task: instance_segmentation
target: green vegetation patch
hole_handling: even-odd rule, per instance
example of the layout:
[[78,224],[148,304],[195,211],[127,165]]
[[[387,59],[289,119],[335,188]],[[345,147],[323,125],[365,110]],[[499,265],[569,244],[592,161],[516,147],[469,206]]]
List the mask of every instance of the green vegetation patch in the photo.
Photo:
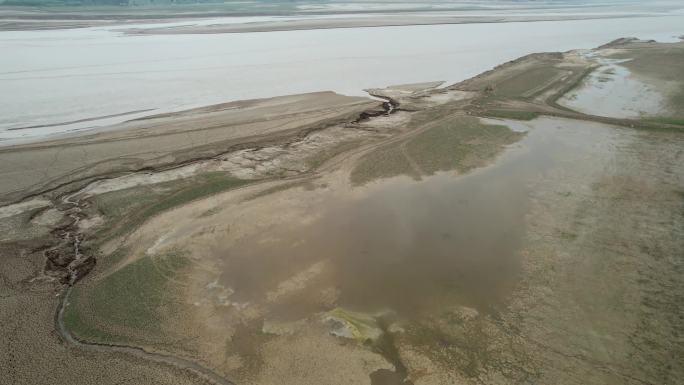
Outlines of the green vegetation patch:
[[95,237],[105,240],[124,235],[138,227],[147,219],[160,213],[193,201],[248,184],[249,180],[238,179],[221,172],[212,172],[185,179],[146,186],[134,187],[124,190],[99,195],[92,199],[95,208],[107,219],[108,223]]
[[525,134],[513,131],[504,125],[492,125],[482,124],[478,118],[460,116],[445,121],[417,135],[408,142],[406,148],[409,155],[419,166],[424,173],[431,174],[440,171],[458,170],[460,172],[466,172],[472,169],[483,165],[494,157],[502,150],[503,146],[518,140]]
[[412,176],[417,178],[423,175],[431,175],[439,171],[457,170],[462,173],[481,166],[495,157],[505,146],[520,139],[525,133],[516,132],[505,126],[482,124],[478,118],[462,116],[454,116],[440,121],[432,127],[403,142],[393,143],[379,148],[363,156],[351,173],[351,182],[356,185],[362,185],[372,180],[402,175]]
[[485,116],[495,118],[508,119],[528,121],[535,119],[539,117],[539,113],[531,111],[511,110],[498,110],[489,110],[484,113]]
[[392,143],[376,149],[369,153],[363,156],[351,172],[351,182],[355,185],[362,185],[377,179],[386,178],[402,175],[409,175],[418,178],[419,174],[411,165],[409,161],[404,155],[400,147],[401,143]]
[[684,126],[684,118],[672,117],[652,117],[647,119],[647,120],[659,123],[674,125]]
[[681,119],[664,117],[648,117],[640,120],[636,120],[630,123],[629,127],[640,130],[646,130],[660,132],[667,132],[684,133],[684,123]]
[[237,187],[247,184],[249,181],[239,179],[227,176],[223,173],[218,172],[198,176],[192,185],[179,191],[173,193],[159,200],[153,205],[145,209],[142,218],[144,219],[155,215],[159,213],[192,201],[209,196]]
[[322,150],[308,157],[305,161],[308,167],[314,170],[321,166],[328,160],[338,155],[351,150],[357,148],[361,142],[360,140],[354,140],[350,141],[343,142],[331,147],[326,147]]
[[280,192],[299,187],[303,188],[308,191],[316,189],[316,185],[309,179],[302,180],[297,180],[292,182],[284,183],[271,187],[267,188],[252,195],[246,200],[251,200],[266,196],[272,194]]
[[127,341],[127,339],[112,334],[100,328],[96,327],[93,323],[88,321],[88,317],[80,311],[83,306],[82,291],[78,290],[74,287],[69,299],[69,305],[65,308],[63,318],[64,324],[67,330],[78,338],[96,342],[113,344]]
[[496,351],[491,345],[491,341],[484,328],[484,323],[477,321],[464,324],[452,325],[447,323],[442,325],[420,324],[412,325],[407,328],[406,338],[408,342],[436,362],[459,371],[468,377],[474,378],[480,375],[492,365]]
[[515,76],[506,79],[500,82],[495,85],[495,91],[496,95],[507,97],[531,97],[538,90],[542,89],[544,85],[550,82],[560,74],[559,70],[551,66],[543,66],[525,71]]
[[165,318],[164,313],[175,306],[174,291],[170,284],[179,279],[181,271],[189,265],[190,260],[177,252],[162,256],[145,256],[94,282],[73,292],[71,303],[66,310],[64,319],[66,327],[79,336],[107,342],[123,339],[112,335],[129,334],[125,331],[139,332],[155,335],[159,335],[161,322]]
[[454,108],[448,103],[443,105],[437,106],[426,110],[415,112],[411,117],[409,123],[409,127],[415,128],[421,127],[434,122],[438,120],[446,118],[453,114]]
[[[684,83],[680,83],[680,89],[669,97],[669,103],[672,108],[680,115],[684,114]],[[679,121],[681,122],[683,119],[680,118]]]

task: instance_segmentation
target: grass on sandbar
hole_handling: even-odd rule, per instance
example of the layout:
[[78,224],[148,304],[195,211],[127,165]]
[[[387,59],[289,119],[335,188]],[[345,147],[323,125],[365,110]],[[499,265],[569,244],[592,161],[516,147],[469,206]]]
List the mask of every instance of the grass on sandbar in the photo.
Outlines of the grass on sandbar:
[[207,197],[251,183],[251,181],[234,178],[220,172],[212,172],[181,180],[161,183],[154,185],[135,187],[124,190],[102,194],[94,198],[93,203],[96,208],[109,223],[101,231],[96,237],[106,240],[124,235],[138,227],[149,218],[163,212],[195,200]]
[[361,159],[353,169],[350,177],[353,185],[362,185],[374,180],[402,175],[408,175],[417,178],[419,176],[413,168],[407,158],[403,155],[398,143],[391,143],[391,144],[380,147],[365,155]]
[[440,120],[431,127],[403,142],[392,143],[374,150],[361,158],[351,173],[351,180],[354,185],[362,185],[373,180],[401,175],[407,175],[417,178],[423,175],[431,175],[439,171],[457,170],[461,173],[484,165],[502,151],[504,146],[520,139],[525,134],[516,132],[505,126],[484,124],[477,118],[458,115]]
[[513,131],[504,125],[496,125],[482,124],[478,118],[468,117],[458,117],[444,122],[418,134],[407,143],[407,152],[415,161],[423,172],[429,175],[439,171],[445,171],[456,170],[463,173],[486,164],[503,150],[504,146],[520,139],[525,134]]
[[684,126],[684,118],[678,117],[652,117],[647,119],[647,120],[659,123],[674,125]]
[[74,291],[69,305],[66,309],[64,317],[65,326],[79,337],[103,342],[126,341],[126,331],[156,335],[160,333],[161,321],[165,318],[164,314],[174,308],[174,290],[170,285],[179,278],[181,272],[191,261],[177,252],[163,256],[145,256],[100,279]]
[[539,113],[530,111],[510,110],[489,110],[484,113],[485,116],[495,118],[508,119],[528,121],[532,120],[539,117]]

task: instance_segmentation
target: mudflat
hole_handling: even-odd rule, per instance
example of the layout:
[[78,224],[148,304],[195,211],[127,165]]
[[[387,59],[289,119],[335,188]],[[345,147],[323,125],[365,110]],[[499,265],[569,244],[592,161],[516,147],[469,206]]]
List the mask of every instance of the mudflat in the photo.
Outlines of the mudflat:
[[6,203],[31,193],[53,189],[70,182],[86,183],[96,178],[142,169],[152,170],[167,167],[172,167],[197,158],[209,158],[232,149],[258,146],[268,143],[284,142],[320,128],[356,119],[364,112],[377,113],[378,108],[382,112],[381,103],[367,98],[343,96],[330,92],[316,93],[228,103],[190,110],[179,113],[155,115],[142,119],[134,120],[85,135],[76,134],[62,138],[0,148],[1,174],[0,193]]
[[[12,383],[31,383],[41,376],[87,383],[99,376],[130,382],[252,384],[516,384],[521,383],[596,384],[680,383],[683,377],[680,306],[684,293],[680,255],[684,252],[684,190],[681,57],[684,45],[622,39],[593,50],[528,55],[446,88],[439,82],[400,85],[368,91],[384,101],[321,93],[231,103],[127,122],[112,130],[1,149],[3,183],[1,301],[9,347],[0,360]],[[38,368],[31,364],[38,345],[47,347]],[[600,87],[618,87],[626,97],[614,99]],[[647,99],[638,106],[634,106],[631,91]],[[595,102],[612,108],[592,111]]]

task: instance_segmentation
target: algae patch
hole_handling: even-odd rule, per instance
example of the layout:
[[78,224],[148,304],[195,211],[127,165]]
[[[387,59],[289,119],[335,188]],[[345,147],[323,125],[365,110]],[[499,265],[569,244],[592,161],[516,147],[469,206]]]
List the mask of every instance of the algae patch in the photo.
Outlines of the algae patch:
[[332,327],[331,334],[338,337],[352,339],[364,344],[382,356],[394,366],[394,371],[386,369],[379,369],[369,374],[372,385],[410,385],[414,384],[407,378],[407,370],[401,359],[394,340],[394,334],[402,329],[391,322],[395,315],[392,311],[387,311],[371,314],[356,312],[340,308],[337,308],[324,314],[323,320]]
[[356,340],[363,343],[370,342],[375,342],[379,340],[383,333],[375,317],[362,313],[354,312],[340,308],[337,308],[323,315],[323,321],[331,325],[331,334],[340,337]]

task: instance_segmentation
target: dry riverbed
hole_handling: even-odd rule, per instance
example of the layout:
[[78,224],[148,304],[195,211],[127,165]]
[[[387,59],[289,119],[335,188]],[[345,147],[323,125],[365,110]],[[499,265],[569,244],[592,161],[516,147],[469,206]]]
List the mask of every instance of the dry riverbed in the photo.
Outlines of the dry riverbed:
[[[684,376],[681,309],[684,287],[681,279],[684,230],[684,147],[681,60],[684,45],[622,40],[592,51],[529,55],[464,82],[443,88],[436,82],[368,90],[389,102],[321,93],[234,103],[128,122],[114,130],[3,149],[1,228],[3,263],[0,284],[5,348],[0,363],[12,383],[33,383],[46,376],[57,382],[188,383],[230,381],[239,384],[374,384],[677,384]],[[636,111],[631,97],[614,99],[602,86],[623,91],[650,89]],[[53,315],[63,301],[54,331]],[[74,285],[65,299],[64,284]]]

